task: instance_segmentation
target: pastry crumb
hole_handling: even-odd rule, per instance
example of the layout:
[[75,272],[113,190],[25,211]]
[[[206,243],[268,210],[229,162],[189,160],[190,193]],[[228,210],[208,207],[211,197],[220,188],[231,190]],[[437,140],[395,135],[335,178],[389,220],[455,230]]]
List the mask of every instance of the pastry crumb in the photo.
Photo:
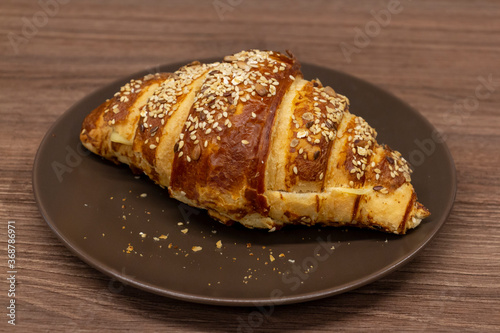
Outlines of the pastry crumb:
[[218,249],[222,248],[222,243],[220,239],[218,242],[217,240],[216,246]]
[[193,246],[192,249],[193,252],[197,252],[202,250],[202,247],[200,246]]
[[184,235],[185,234],[188,232],[188,228],[184,228],[186,229],[182,229],[181,231]]

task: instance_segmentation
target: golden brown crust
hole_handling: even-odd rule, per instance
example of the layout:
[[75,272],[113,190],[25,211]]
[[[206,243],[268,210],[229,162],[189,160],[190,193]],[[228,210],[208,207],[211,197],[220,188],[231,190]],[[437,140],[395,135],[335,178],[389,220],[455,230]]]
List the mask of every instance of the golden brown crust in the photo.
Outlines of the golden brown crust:
[[[184,192],[187,197],[205,207],[217,209],[222,202],[230,213],[242,217],[252,212],[266,213],[268,209],[266,200],[262,196],[264,190],[262,174],[264,170],[262,166],[267,158],[269,146],[269,137],[277,108],[292,79],[289,77],[297,74],[298,65],[295,59],[279,55],[258,54],[254,63],[248,54],[237,55],[208,74],[205,82],[197,96],[182,130],[183,137],[178,142],[181,147],[177,149],[173,167],[172,181],[170,185],[171,192]],[[229,81],[228,77],[241,84],[235,85]]]
[[[95,153],[112,160],[117,161],[113,153],[119,148],[109,139],[113,128],[122,125],[133,127],[133,133],[129,133],[129,139],[133,138],[135,134],[135,122],[137,122],[138,114],[132,115],[131,113],[140,106],[136,105],[139,100],[145,95],[152,94],[147,90],[151,87],[156,87],[164,81],[168,75],[167,73],[159,73],[154,75],[150,74],[140,79],[133,79],[122,87],[113,97],[92,111],[90,115],[86,117],[82,125],[81,140],[86,147]],[[130,119],[131,117],[136,119]]]
[[133,146],[134,151],[138,152],[151,167],[151,172],[150,177],[157,182],[165,186],[169,185],[175,140],[174,138],[178,136],[181,129],[181,125],[185,118],[189,110],[192,99],[195,94],[202,79],[210,69],[210,65],[193,64],[182,67],[182,68],[168,76],[158,89],[157,88],[153,94],[148,100],[147,104],[143,107],[140,114],[139,129],[136,134]]
[[292,191],[321,191],[326,170],[327,162],[336,131],[344,115],[346,106],[346,99],[331,90],[325,90],[319,83],[315,82],[307,82],[299,92],[294,100],[291,128],[292,137],[289,147],[289,159],[286,167],[289,171],[285,180],[285,187]]
[[139,80],[132,80],[113,97],[91,112],[82,125],[81,140],[88,149],[110,160],[129,164],[133,170],[141,170],[161,186],[167,187],[171,196],[190,205],[207,209],[211,216],[228,225],[236,221],[248,227],[278,229],[286,224],[359,226],[401,234],[418,225],[430,213],[418,202],[410,180],[411,169],[400,154],[376,142],[376,131],[361,118],[349,113],[349,101],[330,87],[323,87],[319,80],[307,81],[302,78],[298,61],[293,57],[270,51],[249,50],[225,57],[222,63],[204,64],[194,62],[174,72],[149,75]]

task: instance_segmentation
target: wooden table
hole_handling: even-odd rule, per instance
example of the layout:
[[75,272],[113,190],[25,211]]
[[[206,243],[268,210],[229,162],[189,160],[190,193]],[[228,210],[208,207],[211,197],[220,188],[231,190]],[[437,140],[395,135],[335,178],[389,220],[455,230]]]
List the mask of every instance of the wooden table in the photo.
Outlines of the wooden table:
[[[7,221],[16,221],[16,325],[24,331],[125,331],[209,332],[224,331],[299,331],[310,332],[345,331],[498,331],[500,324],[500,179],[498,166],[500,162],[500,3],[496,1],[360,1],[292,0],[288,2],[235,0],[195,1],[133,1],[3,0],[0,6],[0,157],[0,214],[2,242],[1,261],[3,282],[7,274]],[[221,307],[193,304],[157,296],[129,287],[112,286],[113,281],[76,258],[54,235],[39,213],[32,193],[32,165],[39,143],[51,124],[73,104],[94,90],[120,77],[166,63],[225,55],[247,48],[282,50],[289,49],[303,62],[318,64],[349,73],[388,90],[418,110],[444,134],[455,161],[458,175],[458,191],[453,211],[437,237],[409,264],[379,281],[345,294],[302,304],[280,306],[256,328],[241,325],[255,309]],[[2,282],[0,331],[7,331],[8,284]]]

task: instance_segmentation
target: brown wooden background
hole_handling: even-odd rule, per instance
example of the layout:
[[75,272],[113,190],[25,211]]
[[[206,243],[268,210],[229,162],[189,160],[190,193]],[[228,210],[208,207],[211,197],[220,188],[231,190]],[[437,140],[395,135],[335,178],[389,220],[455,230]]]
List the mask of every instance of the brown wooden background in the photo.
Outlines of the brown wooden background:
[[[0,331],[7,331],[6,237],[8,220],[16,220],[18,277],[17,294],[17,329],[38,331],[74,330],[200,332],[237,331],[241,319],[247,320],[253,308],[226,308],[186,303],[150,294],[128,287],[116,294],[109,291],[110,279],[80,261],[65,248],[47,226],[36,207],[31,186],[32,163],[39,143],[51,124],[74,103],[101,86],[130,73],[167,63],[222,55],[250,48],[281,50],[290,49],[303,62],[318,64],[343,71],[371,82],[395,94],[418,110],[448,137],[447,143],[454,157],[458,173],[458,193],[452,214],[440,233],[418,257],[402,269],[368,286],[334,297],[302,304],[276,307],[272,316],[254,331],[272,332],[285,331],[317,332],[338,331],[496,331],[500,325],[500,1],[417,1],[401,0],[399,13],[392,14],[389,23],[378,31],[372,30],[369,42],[355,41],[356,28],[365,29],[374,18],[369,12],[387,9],[389,1],[328,1],[324,0],[256,1],[244,0],[190,1],[96,1],[60,0],[57,6],[43,8],[40,4],[57,1],[2,0],[0,7],[0,218],[1,249]],[[492,80],[488,96],[475,94],[481,78]],[[350,54],[350,63],[339,45],[350,45],[360,51]],[[30,30],[30,22],[38,27]]]

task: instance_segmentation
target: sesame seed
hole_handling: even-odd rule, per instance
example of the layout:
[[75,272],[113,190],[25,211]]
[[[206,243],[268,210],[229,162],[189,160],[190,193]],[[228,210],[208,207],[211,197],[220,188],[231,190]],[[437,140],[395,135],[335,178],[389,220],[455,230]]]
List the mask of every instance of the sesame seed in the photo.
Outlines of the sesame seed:
[[297,134],[297,138],[302,138],[307,136],[308,135],[307,131],[301,130],[303,131],[299,131]]
[[245,145],[249,144],[249,141],[245,140],[243,140],[241,141],[243,145]]
[[293,169],[294,174],[298,174],[298,170],[296,166],[294,166]]
[[307,121],[312,121],[314,119],[314,115],[310,112],[307,112],[302,115],[302,119],[306,120]]
[[225,56],[223,60],[227,62],[232,62],[237,60],[238,59],[234,56],[228,55],[229,56]]

